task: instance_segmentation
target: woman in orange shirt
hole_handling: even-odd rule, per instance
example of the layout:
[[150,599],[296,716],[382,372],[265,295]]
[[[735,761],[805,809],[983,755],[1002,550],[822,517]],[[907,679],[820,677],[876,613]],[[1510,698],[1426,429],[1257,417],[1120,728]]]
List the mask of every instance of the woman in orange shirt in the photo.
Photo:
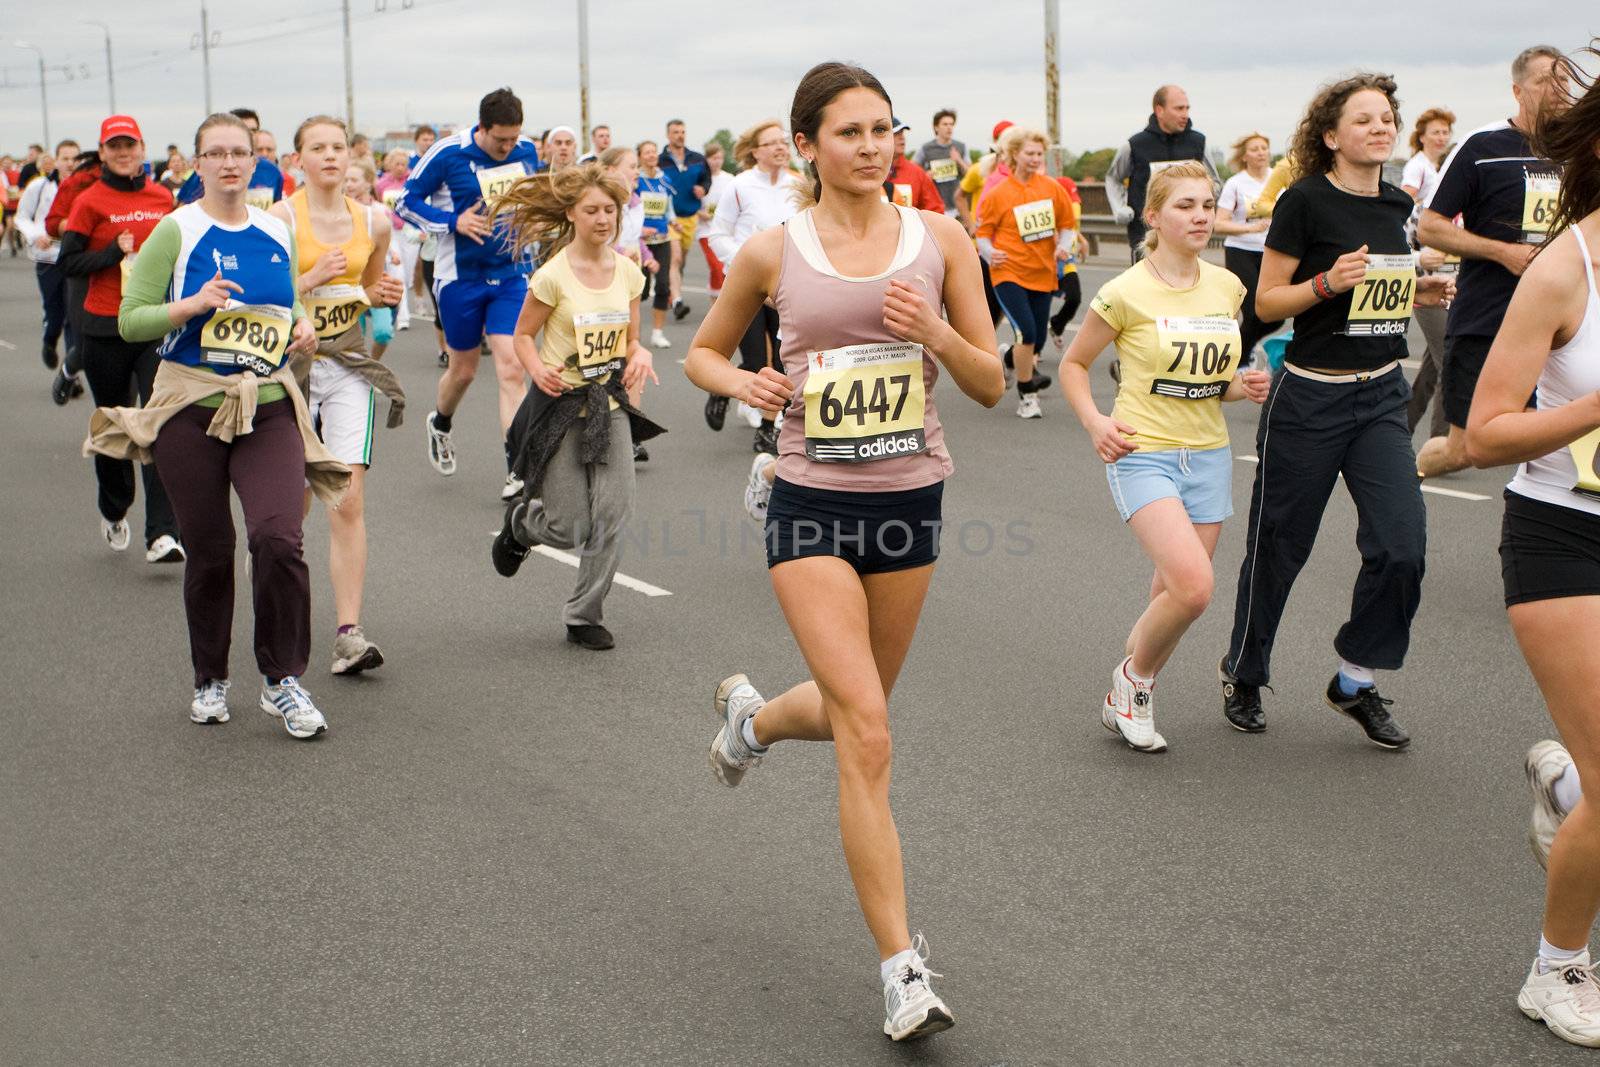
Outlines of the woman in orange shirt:
[[1044,173],[1047,140],[1041,132],[1012,130],[1001,153],[1011,173],[983,195],[978,207],[977,241],[980,254],[989,265],[995,293],[1017,337],[1012,350],[1019,396],[1018,417],[1041,418],[1037,393],[1051,383],[1049,377],[1035,374],[1036,355],[1048,332],[1051,299],[1057,288],[1057,261],[1065,261],[1071,254],[1074,236],[1072,202],[1063,187]]

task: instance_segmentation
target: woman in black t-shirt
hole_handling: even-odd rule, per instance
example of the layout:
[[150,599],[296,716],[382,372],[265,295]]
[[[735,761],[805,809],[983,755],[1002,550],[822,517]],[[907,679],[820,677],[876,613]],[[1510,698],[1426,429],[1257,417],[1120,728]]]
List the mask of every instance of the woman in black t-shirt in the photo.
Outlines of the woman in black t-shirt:
[[1439,305],[1454,292],[1450,278],[1418,277],[1404,228],[1413,203],[1407,193],[1381,180],[1381,168],[1393,151],[1399,118],[1394,81],[1386,75],[1365,74],[1324,87],[1311,102],[1290,149],[1296,173],[1306,175],[1277,200],[1256,296],[1257,313],[1265,322],[1293,317],[1295,334],[1260,419],[1247,548],[1238,585],[1233,636],[1221,669],[1225,716],[1239,730],[1256,733],[1266,728],[1258,690],[1268,682],[1271,648],[1293,581],[1309,556],[1337,476],[1342,474],[1358,511],[1357,543],[1363,558],[1348,619],[1333,641],[1340,664],[1324,695],[1329,706],[1355,720],[1373,743],[1395,750],[1410,744],[1376,689],[1371,671],[1400,669],[1407,648],[1410,624],[1419,603],[1425,551],[1425,516],[1406,417],[1409,388],[1400,367],[1412,306]]

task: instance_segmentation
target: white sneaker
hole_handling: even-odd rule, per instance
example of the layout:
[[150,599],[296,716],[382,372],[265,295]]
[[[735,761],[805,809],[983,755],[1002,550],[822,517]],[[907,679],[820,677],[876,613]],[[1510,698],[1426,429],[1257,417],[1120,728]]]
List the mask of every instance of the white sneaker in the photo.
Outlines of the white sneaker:
[[336,634],[331,672],[335,674],[353,674],[375,669],[383,664],[384,658],[379,648],[368,640],[360,626],[353,626],[348,630]]
[[744,497],[746,511],[756,522],[764,524],[773,487],[773,483],[765,477],[767,469],[776,464],[776,458],[765,452],[757,453],[752,462]]
[[161,535],[149,545],[145,557],[147,563],[180,563],[185,561],[186,555],[180,543],[170,535]]
[[1102,720],[1107,729],[1119,734],[1128,746],[1138,751],[1152,753],[1167,751],[1167,742],[1153,727],[1153,686],[1138,682],[1131,678],[1128,671],[1132,657],[1126,657],[1114,672],[1111,687],[1103,705]]
[[941,976],[927,968],[924,957],[927,946],[919,933],[912,942],[913,962],[902,964],[892,972],[884,988],[886,1017],[883,1032],[894,1041],[915,1040],[949,1028],[954,1024],[953,1015],[945,1004],[931,989],[928,978]]
[[762,412],[740,400],[738,407],[738,417],[744,421],[752,429],[760,426],[762,421]]
[[229,721],[230,716],[226,701],[226,694],[230,683],[226,679],[207,681],[195,690],[190,710],[190,720],[196,724],[223,723]]
[[1600,987],[1590,962],[1589,954],[1587,950],[1566,965],[1541,974],[1536,960],[1517,998],[1518,1007],[1531,1019],[1542,1021],[1554,1034],[1571,1043],[1589,1047],[1600,1047]]
[[259,702],[262,710],[283,720],[287,733],[298,739],[311,739],[327,730],[328,725],[323,715],[312,702],[310,697],[294,677],[285,677],[276,685],[263,684]]
[[425,421],[428,443],[429,462],[437,472],[445,477],[455,474],[456,468],[451,432],[436,430],[434,423],[438,411],[431,411]]
[[1544,740],[1531,747],[1525,758],[1525,774],[1534,799],[1529,834],[1530,847],[1541,868],[1547,869],[1549,853],[1557,832],[1566,814],[1559,806],[1555,793],[1555,783],[1573,763],[1566,749],[1556,740]]
[[764,700],[742,673],[725,678],[718,686],[714,696],[714,711],[724,722],[710,747],[709,761],[714,774],[721,783],[731,788],[739,785],[746,771],[758,765],[767,750],[755,751],[744,739],[742,730],[745,720],[757,713],[764,705]]
[[500,493],[500,500],[509,501],[521,494],[525,483],[513,473],[508,473]]
[[1037,419],[1042,418],[1042,411],[1036,394],[1031,393],[1020,396],[1016,413],[1019,418],[1026,419]]
[[131,542],[131,530],[125,519],[114,522],[102,518],[101,525],[103,536],[109,547],[114,551],[121,552],[126,550]]
[[651,336],[650,342],[653,347],[659,349],[667,349],[672,347],[672,343],[661,330],[653,330]]

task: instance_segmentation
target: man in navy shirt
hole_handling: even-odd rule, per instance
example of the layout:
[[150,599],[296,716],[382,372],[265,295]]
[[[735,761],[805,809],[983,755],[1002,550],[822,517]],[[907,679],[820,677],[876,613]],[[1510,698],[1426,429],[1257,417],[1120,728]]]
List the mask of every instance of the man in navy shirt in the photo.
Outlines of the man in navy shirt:
[[[284,196],[283,175],[276,163],[270,159],[259,156],[247,185],[246,200],[251,205],[265,210]],[[187,204],[199,199],[203,193],[198,169],[191,173],[177,193],[178,204]],[[249,108],[234,108],[230,113],[242,120],[250,131],[253,140],[260,129],[259,115]]]
[[1547,233],[1560,179],[1559,169],[1532,152],[1527,134],[1543,108],[1557,106],[1565,99],[1566,74],[1562,52],[1550,45],[1527,47],[1511,64],[1512,89],[1517,105],[1516,117],[1487,125],[1465,137],[1446,161],[1433,194],[1420,215],[1417,237],[1422,244],[1461,257],[1458,291],[1448,314],[1440,394],[1449,429],[1447,437],[1430,439],[1418,453],[1418,474],[1429,478],[1467,467],[1464,430],[1477,381],[1519,278]]
[[690,313],[690,308],[681,301],[681,273],[683,258],[695,245],[698,215],[706,192],[711,183],[710,170],[702,154],[686,147],[686,127],[682,120],[675,119],[668,122],[666,128],[667,144],[661,154],[660,165],[663,174],[674,188],[672,233],[674,241],[670,280],[671,299],[675,319],[680,320]]

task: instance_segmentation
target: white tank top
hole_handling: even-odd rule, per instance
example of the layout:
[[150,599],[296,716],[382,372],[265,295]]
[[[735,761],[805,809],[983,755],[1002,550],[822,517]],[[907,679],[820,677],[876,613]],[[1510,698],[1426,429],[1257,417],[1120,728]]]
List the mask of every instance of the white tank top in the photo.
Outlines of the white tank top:
[[[1589,250],[1581,230],[1575,225],[1571,228],[1578,244],[1587,280],[1588,290],[1584,316],[1576,332],[1565,345],[1552,350],[1537,385],[1536,406],[1539,411],[1553,409],[1600,390],[1600,298]],[[1507,487],[1519,495],[1600,516],[1600,498],[1572,491],[1579,477],[1571,445],[1521,464]],[[1592,467],[1600,460],[1600,453],[1588,457]],[[1590,472],[1589,481],[1600,481],[1600,473]],[[1595,453],[1593,444],[1578,451]]]

